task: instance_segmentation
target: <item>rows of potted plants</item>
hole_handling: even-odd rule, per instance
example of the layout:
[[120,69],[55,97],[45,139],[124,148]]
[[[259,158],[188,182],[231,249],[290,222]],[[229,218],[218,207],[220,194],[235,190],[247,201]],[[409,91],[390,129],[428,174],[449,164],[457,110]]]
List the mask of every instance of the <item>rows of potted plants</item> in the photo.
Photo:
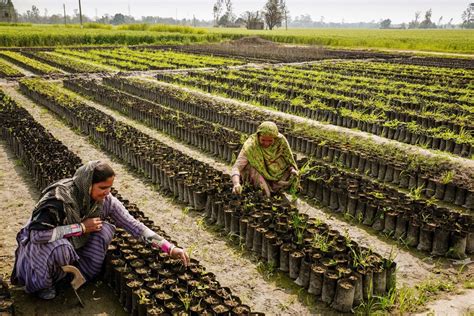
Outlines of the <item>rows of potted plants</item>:
[[[365,174],[371,174],[375,177],[385,180],[404,182],[411,191],[408,195],[395,189],[369,180],[365,177],[338,169],[338,167],[352,164],[352,158],[344,153],[332,151],[329,156],[336,156],[340,164],[332,167],[321,161],[323,148],[319,148],[315,153],[315,157],[319,159],[312,162],[313,166],[308,167],[311,171],[306,173],[303,183],[303,194],[332,209],[345,214],[348,218],[357,220],[365,225],[372,226],[376,229],[404,242],[408,227],[408,219],[415,223],[411,232],[419,237],[421,227],[440,227],[448,233],[443,235],[443,239],[435,242],[417,238],[412,238],[408,245],[439,256],[465,257],[466,253],[474,252],[474,228],[471,216],[465,216],[421,199],[422,192],[434,197],[441,198],[448,194],[453,200],[458,199],[463,201],[467,198],[462,195],[456,195],[453,187],[447,187],[430,183],[427,179],[411,177],[400,170],[387,169],[365,160],[357,160],[358,166]],[[126,115],[143,122],[150,122],[153,118],[146,115],[163,107],[155,103],[148,102],[100,84],[95,81],[74,80],[65,82],[66,87],[93,97],[111,107],[120,108],[127,103],[127,110],[122,112]],[[346,208],[349,197],[347,192],[352,192],[351,197],[355,207],[357,203],[361,209],[357,216],[352,209],[349,213]],[[314,192],[315,185],[311,179],[319,179],[321,187],[324,183],[327,195],[323,197],[323,191],[319,190],[318,196]],[[177,136],[172,130],[160,128],[160,124],[150,124],[181,140],[187,140],[181,135]],[[389,228],[387,221],[398,221],[400,226],[397,234]],[[188,132],[199,134],[200,132],[192,122],[187,127]],[[170,125],[175,126],[177,119],[176,115],[166,118]],[[294,138],[290,138],[290,143],[294,149],[298,146]],[[322,170],[326,171],[327,179],[319,175]],[[195,146],[204,149],[203,140]],[[308,195],[308,180],[312,185],[312,189]],[[341,182],[333,180],[341,178],[346,181]],[[372,208],[367,207],[368,212],[364,211],[366,206],[371,204]],[[474,199],[470,198],[469,203],[474,204]],[[332,193],[333,202],[328,201]],[[352,191],[348,186],[352,183]],[[365,192],[370,192],[368,198]]]
[[23,55],[18,52],[8,51],[0,51],[0,57],[1,57],[11,62],[36,74],[41,75],[52,75],[57,74],[61,72],[60,70],[51,66],[33,59],[27,57]]
[[397,80],[418,83],[435,83],[447,85],[460,88],[466,87],[474,78],[471,70],[428,67],[393,64],[389,64],[385,63],[381,64],[371,62],[343,61],[335,63],[317,63],[303,66],[303,69],[322,69],[339,73],[362,74],[368,77],[383,77],[392,80]]
[[269,77],[285,84],[291,84],[299,88],[311,89],[315,88],[349,97],[356,97],[364,101],[381,100],[386,101],[388,105],[399,107],[400,109],[422,111],[432,111],[441,106],[447,113],[457,114],[470,113],[462,105],[472,105],[473,101],[469,97],[469,88],[446,87],[442,85],[433,83],[425,84],[416,84],[393,80],[389,81],[383,78],[376,78],[366,77],[362,74],[345,74],[328,72],[323,69],[308,70],[296,65],[265,67],[264,70],[248,67],[239,69],[239,77],[265,80]]
[[[414,154],[406,154],[398,148],[387,145],[370,144],[370,140],[351,138],[334,132],[330,132],[300,123],[296,124],[292,121],[256,109],[251,111],[240,108],[230,103],[196,94],[191,93],[178,88],[133,78],[110,77],[103,79],[104,83],[138,96],[221,125],[245,133],[254,133],[259,122],[266,120],[274,120],[289,140],[292,149],[331,163],[340,165],[340,157],[344,156],[347,161],[341,166],[364,175],[364,169],[359,167],[359,161],[372,165],[380,171],[380,175],[369,174],[374,180],[397,186],[403,189],[412,189],[411,184],[384,174],[388,172],[403,172],[406,176],[417,179],[425,179],[429,182],[425,188],[436,186],[443,187],[454,187],[458,198],[453,200],[449,194],[445,196],[438,195],[436,199],[471,210],[474,196],[473,185],[472,181],[463,179],[456,167],[438,158],[429,158]],[[431,191],[421,189],[421,193],[424,198],[433,198]]]
[[403,58],[390,60],[386,60],[386,62],[393,63],[400,63],[405,64],[422,66],[439,67],[453,68],[468,69],[474,69],[474,66],[471,59],[467,58],[446,58],[442,57],[422,56],[424,57],[418,56],[412,56],[409,58]]
[[62,55],[82,58],[96,62],[101,64],[113,66],[125,70],[150,70],[165,69],[188,68],[227,66],[242,64],[243,62],[235,59],[215,57],[176,52],[168,50],[159,50],[155,51],[147,50],[142,51],[125,48],[118,48],[120,49],[108,50],[101,49],[84,51],[80,50],[58,49],[55,51]]
[[231,71],[224,70],[215,73],[194,71],[186,74],[158,74],[157,78],[162,81],[180,84],[198,88],[207,92],[220,94],[229,97],[277,109],[283,112],[292,113],[320,121],[325,121],[335,125],[351,128],[356,128],[373,134],[407,143],[450,152],[457,155],[470,158],[474,153],[474,139],[471,134],[474,129],[471,122],[470,113],[464,116],[440,114],[436,112],[420,112],[389,106],[382,100],[369,101],[316,89],[296,88],[292,82],[287,86],[278,79],[262,80],[262,78],[239,78],[241,71]]
[[114,88],[100,84],[95,80],[80,80],[63,80],[64,87],[92,98],[96,101],[121,112],[132,118],[147,124],[187,143],[197,147],[230,163],[236,156],[240,147],[241,134],[227,129],[221,128],[209,122],[169,108],[129,95]]
[[[398,178],[402,181],[413,182],[413,188],[408,196],[386,186],[369,181],[362,176],[350,172],[346,172],[324,163],[315,161],[310,163],[309,170],[302,179],[302,193],[308,197],[349,219],[368,226],[410,247],[414,247],[435,256],[445,256],[457,258],[465,258],[467,254],[474,254],[474,225],[473,216],[454,212],[446,208],[435,205],[421,199],[421,189],[425,184],[416,183],[417,179],[410,178],[402,173],[394,173],[390,175]],[[431,187],[430,194],[450,194],[455,199],[454,190],[441,192],[442,188]],[[370,164],[364,168],[366,173],[379,173]]]
[[70,56],[64,56],[54,52],[23,52],[23,55],[39,61],[50,65],[68,72],[75,73],[95,73],[106,72],[111,69],[98,64],[94,64],[78,59],[74,58]]
[[[285,66],[262,69],[252,68],[243,68],[236,70],[223,69],[212,71],[191,71],[184,74],[162,75],[164,80],[170,81],[174,80],[188,85],[197,86],[206,91],[214,89],[229,93],[228,87],[237,85],[241,87],[236,94],[240,99],[249,100],[253,99],[266,106],[276,106],[272,103],[288,101],[290,105],[301,106],[308,108],[343,108],[364,113],[377,113],[386,120],[400,120],[401,122],[420,121],[420,127],[431,128],[447,125],[456,131],[460,129],[471,125],[469,107],[473,103],[468,98],[470,91],[466,89],[450,89],[449,98],[444,94],[437,92],[414,92],[414,84],[403,90],[400,89],[398,82],[394,81],[390,83],[396,87],[396,94],[387,90],[390,85],[385,81],[362,78],[335,75],[320,71],[307,72],[296,67]],[[401,114],[395,118],[393,114]],[[259,96],[254,95],[258,91]]]
[[[210,315],[263,315],[259,313],[252,313],[249,307],[242,304],[240,299],[228,288],[220,286],[214,274],[208,271],[196,260],[192,259],[189,268],[182,266],[179,260],[173,260],[165,253],[149,247],[133,237],[122,229],[118,230],[108,250],[105,265],[104,280],[113,288],[125,310],[132,315],[162,315],[166,313],[177,315],[201,314]],[[65,177],[71,177],[81,163],[78,157],[37,123],[29,113],[3,94],[0,103],[0,116],[2,136],[9,144],[18,158],[22,160],[29,172],[34,176],[39,189],[44,188],[42,177],[52,182]],[[139,210],[137,206],[121,196],[114,188],[111,193],[122,202],[130,214],[161,235],[176,244],[170,237]],[[13,305],[4,282],[0,282],[0,312],[13,312]],[[38,173],[42,165],[48,166],[42,173]],[[47,163],[43,162],[46,157]]]
[[22,72],[15,68],[10,65],[10,64],[3,60],[0,60],[0,78],[16,78],[23,77],[24,75]]
[[224,229],[245,239],[259,257],[286,272],[302,286],[322,300],[338,310],[347,311],[370,296],[372,292],[383,296],[394,284],[394,272],[396,266],[392,259],[384,259],[369,249],[360,246],[318,220],[299,213],[297,209],[283,203],[280,196],[270,201],[259,192],[248,190],[242,198],[232,194],[230,176],[218,171],[210,166],[169,147],[127,125],[117,122],[111,117],[72,98],[69,94],[61,93],[61,89],[53,84],[37,80],[24,80],[20,83],[22,91],[37,102],[47,107],[62,117],[72,126],[91,136],[96,143],[148,177],[179,200],[198,210],[203,210],[208,218]]

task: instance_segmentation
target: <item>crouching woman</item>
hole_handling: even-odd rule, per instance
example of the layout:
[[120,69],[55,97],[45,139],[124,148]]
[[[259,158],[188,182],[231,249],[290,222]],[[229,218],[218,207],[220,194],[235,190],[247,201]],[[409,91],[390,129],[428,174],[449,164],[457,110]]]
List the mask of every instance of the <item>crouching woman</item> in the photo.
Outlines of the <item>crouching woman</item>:
[[55,284],[67,275],[61,268],[67,265],[75,265],[87,280],[93,279],[101,270],[106,252],[115,232],[115,226],[107,221],[108,217],[112,219],[115,225],[124,229],[137,238],[160,247],[162,251],[169,253],[172,258],[181,259],[186,266],[190,259],[183,249],[176,247],[131,216],[120,201],[109,193],[113,184],[115,173],[108,164],[98,161],[93,161],[84,165],[77,170],[72,178],[64,179],[52,184],[42,192],[42,196],[33,211],[31,219],[20,231],[17,236],[18,247],[16,251],[15,265],[12,274],[12,284],[24,286],[27,293],[36,293],[41,299],[53,299],[56,295]]

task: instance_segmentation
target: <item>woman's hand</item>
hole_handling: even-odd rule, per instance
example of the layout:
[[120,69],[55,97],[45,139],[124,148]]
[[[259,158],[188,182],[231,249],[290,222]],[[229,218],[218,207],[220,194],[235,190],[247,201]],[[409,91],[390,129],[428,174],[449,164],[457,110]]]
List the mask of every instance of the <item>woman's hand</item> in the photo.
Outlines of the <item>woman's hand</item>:
[[294,177],[298,177],[299,175],[299,171],[293,168],[292,168],[290,172],[291,176]]
[[100,231],[102,228],[102,220],[99,218],[87,218],[81,223],[84,225],[85,229],[86,230],[82,233],[90,233]]
[[238,183],[234,185],[232,191],[233,195],[234,194],[240,195],[242,192],[242,187],[240,183]]
[[177,247],[175,247],[171,250],[170,255],[170,257],[173,259],[179,259],[182,261],[183,265],[188,266],[190,261],[188,254],[182,249]]

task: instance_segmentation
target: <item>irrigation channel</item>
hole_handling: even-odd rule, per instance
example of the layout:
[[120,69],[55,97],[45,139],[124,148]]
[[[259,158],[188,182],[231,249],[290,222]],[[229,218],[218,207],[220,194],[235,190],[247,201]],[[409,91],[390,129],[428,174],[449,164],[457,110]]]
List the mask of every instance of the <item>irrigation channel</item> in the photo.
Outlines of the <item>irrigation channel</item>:
[[[107,255],[103,276],[79,291],[91,303],[82,310],[73,305],[74,298],[66,287],[58,299],[79,314],[97,313],[151,315],[167,312],[178,314],[290,314],[294,315],[369,312],[379,309],[408,312],[428,310],[459,313],[470,312],[474,272],[471,261],[474,250],[474,180],[472,174],[472,126],[469,120],[472,107],[467,83],[474,75],[468,70],[396,63],[395,59],[364,62],[359,60],[310,63],[245,66],[245,58],[211,60],[206,54],[195,59],[172,52],[162,58],[159,51],[99,50],[58,50],[54,52],[3,53],[6,63],[16,64],[10,67],[20,72],[1,82],[0,117],[2,132],[0,182],[3,212],[0,221],[6,236],[0,245],[2,265],[0,272],[7,279],[13,265],[16,233],[27,219],[41,189],[51,182],[71,175],[81,162],[99,159],[109,162],[118,174],[113,194],[121,199],[131,214],[189,250],[194,263],[186,270],[168,257],[145,248],[125,232],[119,229]],[[302,172],[301,191],[267,199],[248,187],[240,197],[231,194],[230,168],[243,142],[264,119],[275,121],[297,155],[297,162]],[[63,312],[65,307],[47,306],[5,283],[0,290],[0,309],[21,314]],[[450,91],[443,93],[443,82],[450,82]],[[345,82],[353,88],[350,92],[340,86]],[[383,78],[394,82],[382,88]],[[429,93],[420,92],[424,86],[430,86]],[[402,91],[394,98],[396,88]]]

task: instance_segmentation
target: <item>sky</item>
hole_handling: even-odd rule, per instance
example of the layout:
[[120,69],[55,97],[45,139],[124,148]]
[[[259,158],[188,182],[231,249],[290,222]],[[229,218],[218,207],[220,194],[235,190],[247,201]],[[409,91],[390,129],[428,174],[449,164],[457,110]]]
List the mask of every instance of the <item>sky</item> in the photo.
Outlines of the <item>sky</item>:
[[[407,22],[413,20],[416,11],[421,11],[423,18],[425,10],[433,9],[432,21],[436,23],[442,15],[444,24],[454,17],[453,23],[461,23],[461,13],[467,8],[469,0],[370,0],[363,1],[357,0],[348,0],[344,1],[338,0],[327,1],[313,0],[286,0],[292,18],[304,14],[310,14],[314,21],[319,21],[323,15],[325,22],[362,22],[378,21],[388,18],[394,23]],[[83,13],[90,17],[101,16],[107,13],[112,15],[116,13],[128,14],[130,8],[130,14],[136,18],[144,16],[154,16],[192,19],[193,15],[198,19],[213,20],[212,9],[215,0],[176,0],[172,1],[154,0],[81,0]],[[78,9],[78,0],[12,0],[15,7],[19,13],[24,13],[35,4],[40,10],[41,14],[44,14],[44,9],[48,9],[48,15],[55,14],[62,14],[63,10],[62,4],[66,4],[66,14],[72,15],[74,9]],[[234,13],[238,16],[244,11],[254,11],[262,9],[267,0],[233,0]]]

